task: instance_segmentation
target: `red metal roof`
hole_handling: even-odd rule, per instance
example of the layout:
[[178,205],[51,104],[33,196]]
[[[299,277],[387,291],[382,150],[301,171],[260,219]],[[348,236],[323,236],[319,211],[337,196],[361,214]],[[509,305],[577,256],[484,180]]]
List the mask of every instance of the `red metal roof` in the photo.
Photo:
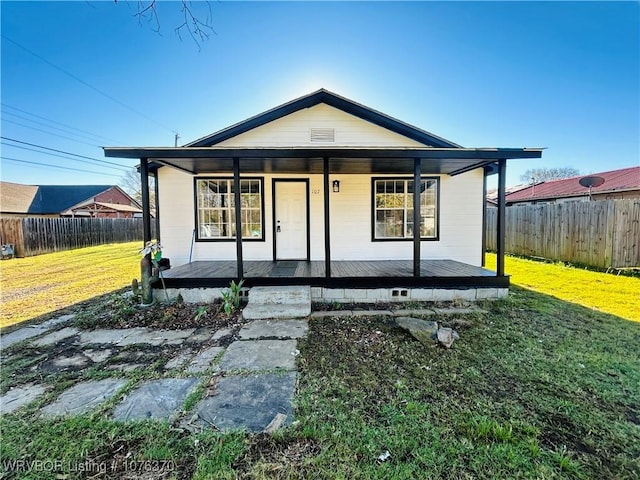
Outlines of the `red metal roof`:
[[588,176],[597,176],[602,177],[605,181],[601,186],[592,188],[592,194],[614,192],[630,190],[640,190],[640,166],[610,171],[578,176],[565,179],[543,182],[506,195],[506,202],[519,202],[533,200],[557,198],[564,197],[579,196],[588,194],[588,189],[579,184],[579,179]]

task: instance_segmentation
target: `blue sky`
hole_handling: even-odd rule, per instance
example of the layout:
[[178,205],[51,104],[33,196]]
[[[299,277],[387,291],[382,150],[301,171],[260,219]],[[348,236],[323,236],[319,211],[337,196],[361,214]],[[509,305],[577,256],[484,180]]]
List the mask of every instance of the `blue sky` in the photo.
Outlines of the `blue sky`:
[[[640,5],[636,2],[391,2],[210,2],[214,34],[199,47],[184,33],[181,41],[173,31],[182,22],[179,2],[159,2],[160,34],[154,31],[155,23],[135,19],[136,2],[112,1],[42,2],[1,2],[1,61],[2,133],[1,160],[1,178],[5,181],[34,184],[117,184],[124,172],[112,165],[47,155],[42,149],[18,141],[128,166],[136,162],[104,158],[100,146],[172,146],[177,131],[183,144],[322,87],[468,147],[547,147],[542,159],[509,161],[507,185],[519,183],[519,175],[529,168],[571,166],[586,174],[640,164]],[[15,162],[9,158],[97,172],[90,173]],[[200,15],[207,15],[205,2],[193,5]]]

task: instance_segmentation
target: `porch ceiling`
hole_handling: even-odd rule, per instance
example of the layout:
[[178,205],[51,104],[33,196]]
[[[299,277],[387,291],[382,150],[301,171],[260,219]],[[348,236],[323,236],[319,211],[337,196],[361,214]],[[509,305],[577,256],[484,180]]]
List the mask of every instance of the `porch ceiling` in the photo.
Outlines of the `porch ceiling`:
[[231,148],[209,147],[146,148],[126,147],[104,147],[105,156],[109,157],[146,159],[157,166],[170,166],[193,174],[231,172],[233,168],[233,158],[239,158],[241,173],[323,173],[323,158],[329,158],[329,168],[331,173],[412,174],[414,167],[414,158],[420,158],[422,173],[445,174],[454,175],[485,166],[501,159],[524,158],[541,158],[542,148],[373,148],[349,147],[329,148],[325,147],[307,148],[294,147],[286,148]]

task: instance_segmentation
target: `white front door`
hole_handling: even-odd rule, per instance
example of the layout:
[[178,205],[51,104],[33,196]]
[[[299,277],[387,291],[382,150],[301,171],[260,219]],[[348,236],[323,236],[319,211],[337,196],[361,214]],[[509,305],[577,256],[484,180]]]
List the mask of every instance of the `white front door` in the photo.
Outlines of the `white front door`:
[[275,255],[277,260],[285,260],[290,259],[302,260],[307,259],[307,234],[308,230],[307,225],[307,181],[280,181],[276,180],[274,184],[275,194]]

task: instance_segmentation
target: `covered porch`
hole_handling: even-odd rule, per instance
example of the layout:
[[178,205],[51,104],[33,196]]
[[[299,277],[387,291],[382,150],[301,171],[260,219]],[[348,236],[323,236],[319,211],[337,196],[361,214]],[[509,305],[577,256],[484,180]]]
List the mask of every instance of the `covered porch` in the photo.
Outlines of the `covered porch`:
[[[196,178],[200,175],[231,174],[235,193],[235,232],[242,232],[240,190],[240,179],[244,176],[263,174],[321,175],[323,187],[320,191],[323,199],[323,218],[317,218],[322,224],[324,251],[323,259],[277,261],[275,255],[272,261],[245,259],[246,244],[241,235],[235,235],[235,258],[222,261],[192,261],[163,272],[167,288],[199,288],[228,286],[230,281],[244,279],[247,286],[270,285],[305,285],[327,288],[389,288],[448,289],[509,288],[509,278],[504,271],[505,176],[507,159],[520,158],[541,158],[542,149],[513,148],[453,148],[435,147],[413,148],[363,148],[359,147],[319,148],[293,147],[286,148],[206,147],[188,146],[171,148],[106,148],[105,152],[108,157],[139,158],[142,184],[145,240],[151,240],[151,219],[149,202],[148,179],[160,168],[172,168]],[[332,256],[331,217],[332,174],[371,175],[400,174],[412,179],[415,186],[419,184],[424,174],[455,176],[479,169],[483,174],[485,191],[487,175],[498,174],[497,268],[495,272],[451,259],[425,259],[421,252],[425,239],[421,238],[419,229],[414,229],[408,242],[412,248],[407,260],[334,260]],[[421,223],[420,188],[413,190],[413,225]]]
[[452,260],[420,260],[419,277],[414,277],[413,262],[408,260],[360,261],[331,261],[331,277],[327,277],[324,261],[310,261],[282,260],[280,261],[243,261],[243,275],[237,276],[237,264],[233,261],[196,261],[162,272],[166,288],[190,288],[227,287],[232,280],[243,278],[247,287],[258,286],[309,285],[313,287],[341,288],[507,288],[509,284],[509,276],[497,276],[493,271]]

